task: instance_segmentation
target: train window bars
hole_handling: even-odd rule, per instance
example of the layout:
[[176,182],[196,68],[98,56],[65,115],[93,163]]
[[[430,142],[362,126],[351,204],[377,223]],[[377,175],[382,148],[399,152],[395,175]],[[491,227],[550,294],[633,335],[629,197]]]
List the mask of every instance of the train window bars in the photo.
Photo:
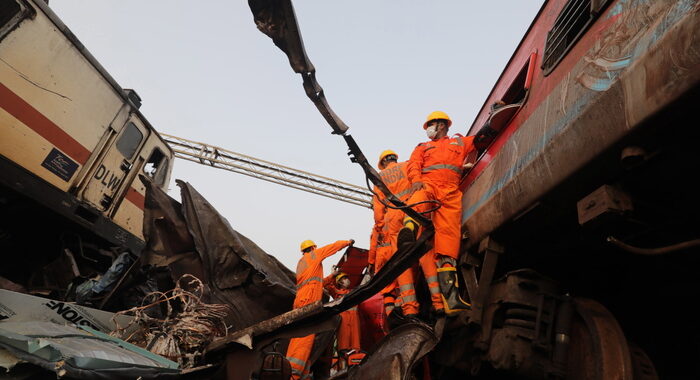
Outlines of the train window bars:
[[33,14],[34,10],[23,1],[11,0],[2,0],[0,3],[0,41],[23,20],[26,16]]
[[136,151],[138,147],[143,139],[143,133],[130,121],[125,128],[122,134],[117,143],[117,148],[123,156],[127,159],[131,159]]
[[569,0],[565,5],[561,12],[558,16],[552,28],[548,33],[545,45],[542,67],[545,76],[550,74],[565,56],[567,52],[571,49],[597,17],[604,9],[609,0]]

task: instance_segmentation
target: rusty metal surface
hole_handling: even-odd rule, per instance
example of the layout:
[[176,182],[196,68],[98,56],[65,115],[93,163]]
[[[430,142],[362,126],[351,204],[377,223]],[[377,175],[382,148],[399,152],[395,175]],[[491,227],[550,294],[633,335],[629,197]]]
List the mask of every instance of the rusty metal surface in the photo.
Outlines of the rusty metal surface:
[[[513,134],[497,155],[465,192],[463,200],[464,212],[463,219],[471,235],[470,244],[475,244],[482,238],[529,207],[541,197],[647,119],[695,87],[700,83],[700,15],[698,1],[674,1],[650,2],[638,1],[617,2],[614,13],[600,22],[611,22],[596,38],[600,41],[590,48]],[[550,91],[540,83],[533,83],[533,96],[539,91]]]
[[295,294],[293,273],[247,238],[235,231],[225,219],[188,183],[178,181],[181,191],[182,206],[154,186],[147,186],[145,218],[145,232],[148,243],[145,254],[155,254],[172,258],[179,254],[181,258],[169,264],[173,276],[176,280],[181,274],[190,273],[202,280],[207,287],[208,303],[228,304],[232,308],[225,322],[236,331],[290,310]]
[[578,216],[579,224],[583,225],[604,215],[611,214],[620,214],[633,210],[631,198],[622,190],[617,187],[605,184],[593,192],[582,199],[577,204]]
[[572,326],[570,348],[568,354],[566,378],[575,380],[580,379],[602,380],[606,379],[633,380],[634,370],[627,341],[622,330],[614,317],[604,306],[593,300],[579,298],[575,300],[575,310],[577,315]]
[[332,378],[335,379],[361,380],[384,379],[390,379],[399,380],[411,378],[411,370],[418,361],[435,347],[439,340],[434,330],[426,325],[419,323],[409,323],[401,326],[391,331],[369,355],[360,366],[351,367],[348,372]]

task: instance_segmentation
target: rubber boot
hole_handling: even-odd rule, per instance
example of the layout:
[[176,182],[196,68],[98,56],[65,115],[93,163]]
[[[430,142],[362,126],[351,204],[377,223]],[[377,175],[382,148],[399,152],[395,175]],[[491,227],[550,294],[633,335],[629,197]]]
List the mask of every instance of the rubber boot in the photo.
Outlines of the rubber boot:
[[397,238],[397,248],[400,249],[415,242],[419,226],[419,223],[412,218],[406,216],[403,221],[403,226],[399,232]]
[[463,300],[460,295],[459,290],[458,279],[456,269],[455,267],[447,266],[437,269],[438,278],[444,306],[444,312],[448,315],[452,315],[463,310],[471,310],[471,305]]

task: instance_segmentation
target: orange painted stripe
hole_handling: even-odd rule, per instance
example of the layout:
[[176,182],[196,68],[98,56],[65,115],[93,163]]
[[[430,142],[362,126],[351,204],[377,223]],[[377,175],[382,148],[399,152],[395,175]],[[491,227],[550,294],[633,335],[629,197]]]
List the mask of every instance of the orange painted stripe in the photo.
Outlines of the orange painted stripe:
[[134,189],[133,187],[130,187],[125,196],[126,199],[128,200],[140,209],[144,211],[145,205],[145,197]]
[[66,154],[78,162],[83,166],[87,161],[91,152],[57,125],[50,120],[12,91],[0,82],[0,106],[5,110]]

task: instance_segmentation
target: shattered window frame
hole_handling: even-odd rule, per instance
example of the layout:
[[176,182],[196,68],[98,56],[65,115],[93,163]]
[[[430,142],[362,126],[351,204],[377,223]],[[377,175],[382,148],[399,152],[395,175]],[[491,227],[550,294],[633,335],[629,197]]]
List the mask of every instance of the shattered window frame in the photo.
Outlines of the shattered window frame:
[[159,185],[163,185],[165,180],[168,165],[169,161],[166,155],[157,147],[155,147],[149,156],[148,160],[144,163],[143,167],[143,171],[145,175]]

